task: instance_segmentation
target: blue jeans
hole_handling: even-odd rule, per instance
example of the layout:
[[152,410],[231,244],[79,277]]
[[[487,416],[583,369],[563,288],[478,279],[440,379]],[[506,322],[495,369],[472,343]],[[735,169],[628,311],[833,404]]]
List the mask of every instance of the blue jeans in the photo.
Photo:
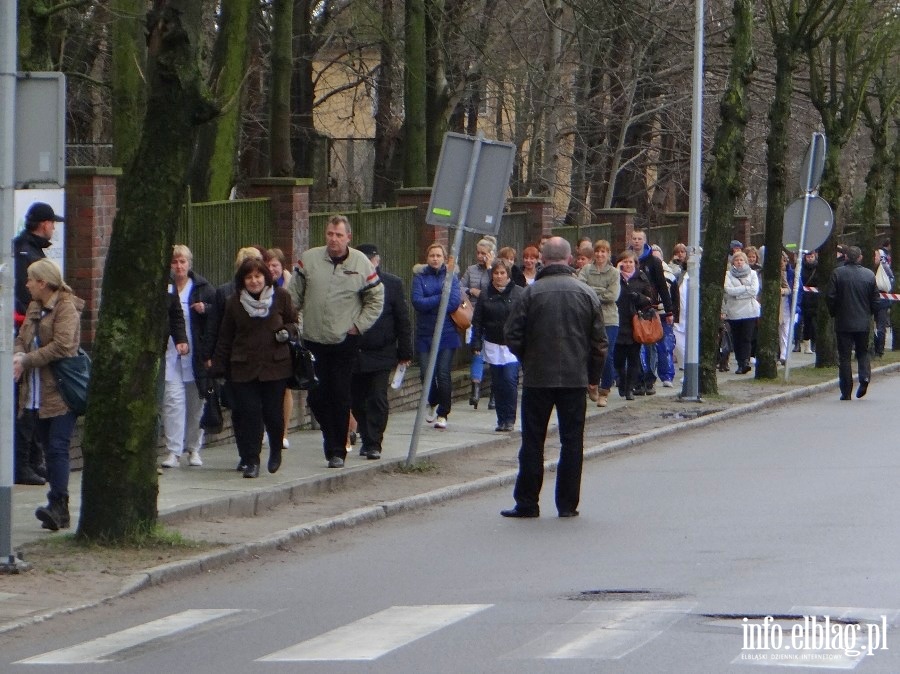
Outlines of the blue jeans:
[[[447,417],[450,413],[452,396],[451,367],[455,349],[439,349],[436,362],[435,369],[430,391],[428,393],[428,404],[432,406],[437,405],[437,416]],[[429,352],[421,352],[419,356],[420,362],[420,381],[424,382],[424,378],[429,356]]]
[[70,470],[69,455],[70,444],[76,421],[76,415],[70,411],[65,414],[48,418],[39,419],[38,426],[38,433],[44,448],[49,487],[48,498],[52,500],[57,500],[68,496],[68,486]]
[[601,378],[599,388],[606,390],[611,389],[612,384],[616,376],[614,361],[615,344],[619,330],[619,325],[606,325],[605,329],[608,341],[608,351]]
[[473,382],[480,382],[483,380],[484,364],[483,354],[480,353],[472,355],[470,367],[470,377]]
[[519,363],[514,362],[503,365],[490,365],[492,381],[492,390],[495,398],[497,422],[499,426],[507,425],[511,426],[515,424],[518,395],[518,385]]
[[642,349],[641,357],[643,374],[642,379],[646,384],[651,385],[657,380],[657,374],[661,381],[672,381],[674,377],[674,368],[672,359],[675,343],[674,327],[668,323],[662,316],[663,338],[657,343],[650,345],[645,345]]

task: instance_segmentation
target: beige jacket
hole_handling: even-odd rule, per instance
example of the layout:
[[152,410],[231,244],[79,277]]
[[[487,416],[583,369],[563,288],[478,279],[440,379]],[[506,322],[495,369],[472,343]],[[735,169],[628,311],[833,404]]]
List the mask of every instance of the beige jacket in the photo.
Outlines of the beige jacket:
[[[16,339],[15,353],[25,353],[23,361],[24,371],[20,380],[19,413],[24,409],[30,397],[31,374],[36,368],[39,373],[40,388],[39,418],[49,418],[65,414],[68,410],[58,390],[51,363],[59,359],[76,355],[80,344],[80,322],[84,301],[67,291],[59,290],[53,294],[45,305],[33,300],[29,305],[24,322]],[[39,345],[34,344],[37,333]]]

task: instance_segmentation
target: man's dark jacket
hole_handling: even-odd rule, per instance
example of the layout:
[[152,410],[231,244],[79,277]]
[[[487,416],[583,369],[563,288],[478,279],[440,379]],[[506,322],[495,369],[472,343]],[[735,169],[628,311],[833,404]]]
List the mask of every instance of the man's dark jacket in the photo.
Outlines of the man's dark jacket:
[[599,383],[606,355],[608,344],[600,305],[594,290],[577,278],[571,268],[563,264],[550,264],[541,270],[533,284],[525,289],[518,301],[514,303],[504,329],[507,345],[520,362],[524,373],[524,386],[539,388],[581,388]]
[[15,312],[24,315],[31,300],[30,294],[25,285],[27,278],[27,269],[29,265],[38,260],[46,257],[45,249],[51,245],[51,241],[32,232],[26,230],[14,239],[15,275],[14,289],[15,299]]
[[656,303],[662,303],[666,315],[673,315],[673,305],[668,283],[665,276],[661,260],[653,256],[651,246],[645,243],[643,250],[638,252],[639,257],[638,266],[639,270],[644,272],[650,281],[657,294]]
[[833,271],[826,293],[825,301],[829,311],[834,320],[834,328],[836,332],[868,332],[871,317],[876,311],[880,298],[873,272],[857,263],[847,262]]
[[412,329],[402,281],[399,277],[382,271],[379,266],[376,270],[384,287],[384,306],[380,316],[370,329],[363,334],[360,341],[360,351],[357,362],[356,372],[372,372],[392,369],[398,362],[411,360],[413,355],[412,344]]

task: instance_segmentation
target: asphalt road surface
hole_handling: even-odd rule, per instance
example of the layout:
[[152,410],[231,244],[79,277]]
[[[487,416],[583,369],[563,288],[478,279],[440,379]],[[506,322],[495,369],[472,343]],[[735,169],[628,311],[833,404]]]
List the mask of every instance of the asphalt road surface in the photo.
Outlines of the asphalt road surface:
[[507,520],[498,511],[513,504],[509,490],[498,490],[322,538],[281,553],[34,626],[0,638],[0,672],[229,673],[233,672],[362,673],[772,672],[787,667],[808,671],[900,672],[900,515],[894,498],[900,477],[900,445],[894,431],[900,376],[877,379],[865,399],[839,403],[838,391],[707,429],[683,433],[585,466],[580,518],[558,519],[552,502],[554,474],[546,475],[540,520]]

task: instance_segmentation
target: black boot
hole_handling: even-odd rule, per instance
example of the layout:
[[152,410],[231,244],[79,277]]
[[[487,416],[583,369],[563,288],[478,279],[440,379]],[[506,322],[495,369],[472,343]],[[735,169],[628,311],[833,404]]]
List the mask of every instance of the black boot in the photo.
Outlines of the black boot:
[[477,410],[479,401],[481,396],[481,383],[473,381],[471,384],[471,393],[469,403],[472,406]]
[[37,486],[45,484],[45,479],[33,469],[29,461],[28,448],[24,448],[20,447],[20,442],[15,442],[15,455],[14,478],[15,484]]
[[49,498],[48,505],[37,508],[34,515],[42,522],[42,528],[56,531],[62,528],[70,528],[70,516],[68,508],[68,496]]
[[496,404],[493,391],[491,391],[489,399],[488,408],[490,410],[495,410],[496,408]]

